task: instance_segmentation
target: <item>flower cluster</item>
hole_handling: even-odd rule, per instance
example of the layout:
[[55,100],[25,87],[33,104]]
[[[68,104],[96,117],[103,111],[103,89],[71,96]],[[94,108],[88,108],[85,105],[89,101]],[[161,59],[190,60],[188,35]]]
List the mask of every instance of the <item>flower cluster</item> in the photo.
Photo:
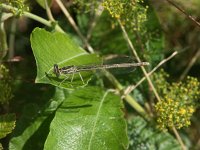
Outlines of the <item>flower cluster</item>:
[[80,12],[90,12],[92,10],[96,10],[96,8],[100,5],[101,1],[102,0],[73,0],[73,4],[74,4],[79,8],[75,11]]
[[[186,81],[184,82],[174,83],[170,84],[163,80],[163,75],[161,74],[159,75],[154,75],[158,77],[156,81],[157,81],[157,86],[161,92],[162,96],[162,100],[158,102],[155,106],[155,109],[157,113],[157,119],[158,127],[161,129],[165,129],[168,127],[170,128],[174,126],[175,127],[179,129],[183,127],[187,127],[191,124],[190,120],[193,113],[194,113],[197,106],[197,101],[200,97],[200,82],[195,78],[191,77],[187,77]],[[162,81],[164,82],[159,82]]]
[[161,129],[165,129],[168,127],[170,128],[174,126],[175,127],[179,129],[185,126],[186,127],[190,125],[191,124],[190,119],[195,110],[195,109],[194,105],[190,104],[181,104],[181,102],[173,99],[167,98],[166,98],[156,104],[156,106],[155,106],[158,117],[157,119],[158,127]]
[[9,100],[13,97],[11,83],[11,81],[12,83],[11,78],[9,74],[9,70],[3,65],[0,65],[0,104],[4,104],[8,103]]
[[124,26],[131,29],[135,31],[140,31],[143,27],[144,22],[147,20],[147,12],[148,6],[143,6],[140,4],[144,4],[143,0],[104,0],[102,5],[103,5],[104,8],[108,10],[112,17],[113,17],[120,20]]
[[5,0],[5,4],[6,3],[13,7],[17,8],[18,9],[13,9],[11,10],[13,14],[17,16],[21,16],[24,12],[25,11],[29,11],[29,7],[25,4],[25,0]]

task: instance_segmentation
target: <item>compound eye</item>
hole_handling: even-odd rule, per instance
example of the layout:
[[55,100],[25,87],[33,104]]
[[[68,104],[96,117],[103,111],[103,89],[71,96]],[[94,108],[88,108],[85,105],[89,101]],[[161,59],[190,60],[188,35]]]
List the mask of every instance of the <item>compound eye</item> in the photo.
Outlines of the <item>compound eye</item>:
[[58,78],[60,74],[60,72],[57,64],[54,64],[54,73],[55,73]]

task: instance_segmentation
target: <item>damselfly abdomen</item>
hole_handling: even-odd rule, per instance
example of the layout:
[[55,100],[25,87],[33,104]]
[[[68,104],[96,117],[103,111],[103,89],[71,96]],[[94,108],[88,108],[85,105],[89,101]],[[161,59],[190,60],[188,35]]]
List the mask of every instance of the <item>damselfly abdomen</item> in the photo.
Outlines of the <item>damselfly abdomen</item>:
[[149,65],[149,63],[147,62],[140,62],[138,63],[125,63],[117,64],[101,65],[82,65],[78,66],[72,65],[59,68],[57,64],[54,64],[54,72],[58,78],[61,74],[70,74],[79,73],[83,71],[99,70],[104,69],[122,68],[134,67],[143,66]]

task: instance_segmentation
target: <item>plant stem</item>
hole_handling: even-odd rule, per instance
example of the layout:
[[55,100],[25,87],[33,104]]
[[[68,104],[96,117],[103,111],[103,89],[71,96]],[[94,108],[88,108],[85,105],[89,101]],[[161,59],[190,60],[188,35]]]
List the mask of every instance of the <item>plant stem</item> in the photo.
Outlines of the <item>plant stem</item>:
[[86,45],[88,50],[90,53],[94,53],[94,50],[93,49],[89,44],[86,39],[81,32],[73,19],[70,14],[65,7],[61,1],[62,0],[55,0],[61,9],[68,20],[69,22],[77,33],[81,39]]
[[194,64],[198,58],[199,56],[200,58],[200,49],[198,49],[196,53],[194,55],[190,61],[188,65],[183,72],[180,78],[180,80],[183,80],[191,68]]
[[4,27],[4,22],[1,22],[0,25],[0,63],[1,61],[6,55],[8,50],[7,41],[6,42],[7,37]]
[[[47,26],[52,27],[52,22],[44,19],[38,16],[28,12],[24,12],[24,16],[25,16],[32,19],[37,21]],[[62,33],[65,33],[62,29],[57,23],[55,26],[55,30]]]
[[48,4],[47,1],[48,0],[45,0],[45,6],[47,15],[50,21],[55,22],[55,20],[52,14]]
[[[142,62],[141,61],[132,43],[129,37],[128,36],[128,35],[125,29],[120,20],[118,20],[119,23],[124,35],[125,39],[129,45],[138,62]],[[147,80],[155,95],[158,101],[161,101],[159,96],[152,82],[145,69],[142,65],[141,68],[144,74],[147,79]]]
[[103,9],[102,5],[99,5],[98,9],[97,7],[97,12],[96,12],[94,17],[90,23],[90,27],[87,33],[87,36],[86,37],[88,42],[90,40],[92,33],[93,30],[96,25],[97,22],[99,17],[100,17],[104,9]]
[[[167,58],[163,60],[147,74],[149,76],[153,73],[162,65],[172,58],[177,54],[179,53],[176,51],[174,53]],[[127,87],[124,91],[124,95],[127,95],[128,94],[143,82],[146,78],[147,77],[143,77],[140,81],[138,81],[136,85],[131,85]]]
[[[134,98],[129,95],[127,95],[123,98],[125,98],[126,102],[130,105],[141,115],[146,119],[148,118],[146,111],[138,104]],[[123,89],[123,87],[118,81],[112,74],[105,70],[104,71],[103,70],[104,74],[107,78],[108,79],[109,79],[111,83],[115,86],[115,89],[116,87],[118,91],[122,91]]]
[[[138,55],[137,54],[137,53],[130,39],[129,38],[127,33],[125,29],[121,23],[121,22],[119,19],[118,21],[122,30],[124,34],[125,38],[133,52],[133,53],[135,56],[138,62],[142,62],[141,61]],[[142,65],[141,68],[145,76],[145,78],[146,78],[154,93],[158,101],[162,101],[161,100],[156,90],[149,77],[149,76],[146,71],[144,67]],[[186,150],[184,145],[178,133],[174,127],[173,130],[183,150]]]
[[17,19],[16,18],[12,18],[11,26],[11,30],[9,38],[9,46],[8,59],[12,59],[14,56],[14,52],[15,54],[14,50],[15,52],[15,36],[17,24]]
[[[52,27],[52,22],[45,19],[34,14],[24,11],[22,15],[29,18],[39,22],[49,27]],[[7,10],[12,11],[10,10],[15,10],[15,11],[18,9],[9,5],[1,4],[1,7]],[[55,30],[62,33],[65,33],[62,29],[57,23],[55,26]]]
[[181,146],[182,150],[186,150],[186,148],[178,132],[174,126],[173,125],[172,129],[177,139]]
[[200,27],[200,23],[193,18],[192,16],[187,14],[186,11],[181,8],[173,2],[170,0],[165,0],[173,6],[180,11],[189,19],[199,27]]

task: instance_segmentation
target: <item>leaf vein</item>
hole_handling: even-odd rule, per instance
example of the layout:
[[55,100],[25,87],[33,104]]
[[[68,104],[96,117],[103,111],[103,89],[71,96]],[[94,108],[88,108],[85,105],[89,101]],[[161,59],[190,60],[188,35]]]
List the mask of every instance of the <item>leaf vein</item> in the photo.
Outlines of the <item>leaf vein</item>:
[[96,116],[94,123],[94,125],[92,129],[92,133],[90,139],[88,147],[89,150],[91,149],[92,141],[94,134],[96,125],[100,114],[101,109],[103,105],[103,103],[106,97],[109,92],[110,91],[106,91],[105,94],[104,94],[99,106]]

